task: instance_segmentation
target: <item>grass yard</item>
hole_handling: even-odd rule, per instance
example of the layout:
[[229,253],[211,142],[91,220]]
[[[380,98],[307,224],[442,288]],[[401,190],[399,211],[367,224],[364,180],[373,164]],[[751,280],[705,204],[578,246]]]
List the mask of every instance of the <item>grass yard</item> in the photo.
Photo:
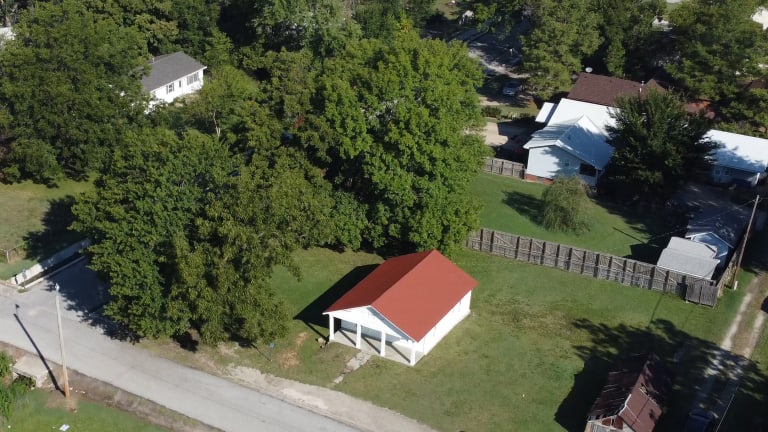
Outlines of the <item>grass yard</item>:
[[[290,325],[290,336],[276,342],[274,348],[243,349],[235,344],[223,344],[217,347],[196,346],[196,352],[185,351],[169,341],[141,343],[158,353],[209,370],[226,373],[232,366],[239,365],[321,386],[330,387],[392,409],[444,431],[582,431],[584,418],[618,352],[639,352],[650,348],[669,357],[680,352],[690,373],[678,379],[681,402],[695,393],[704,354],[713,348],[711,341],[719,341],[738,307],[742,292],[726,292],[715,309],[685,303],[678,298],[583,277],[561,271],[522,263],[467,250],[460,251],[451,258],[480,282],[473,295],[473,313],[413,369],[375,356],[362,368],[346,376],[343,382],[334,387],[332,382],[356,351],[335,343],[321,349],[316,338],[327,336],[326,321],[320,314],[335,298],[365,276],[381,258],[363,253],[338,253],[322,249],[299,252],[296,257],[303,270],[303,280],[297,281],[281,270],[273,278],[274,285],[283,295],[296,318]],[[679,431],[679,416],[673,416],[662,431]],[[688,412],[684,401],[677,411]]]
[[[483,206],[480,215],[480,226],[511,233],[560,243],[624,257],[630,257],[648,262],[655,262],[669,238],[668,232],[685,225],[676,225],[676,221],[665,218],[663,212],[642,211],[599,205],[593,201],[588,210],[591,226],[589,231],[578,235],[564,232],[553,232],[545,229],[539,222],[542,204],[541,195],[546,186],[542,184],[525,182],[511,178],[488,174],[480,174],[472,185],[471,191],[481,202]],[[652,238],[651,244],[646,243]]]
[[35,432],[57,430],[64,424],[68,424],[70,432],[99,432],[108,431],[131,432],[145,431],[150,432],[158,432],[166,430],[149,423],[131,414],[115,408],[81,399],[76,402],[76,413],[65,408],[63,398],[59,393],[53,394],[43,390],[34,390],[26,395],[19,401],[11,418],[7,423],[7,431]]
[[53,188],[29,182],[10,185],[0,184],[0,207],[3,211],[0,221],[0,249],[10,249],[20,246],[11,256],[11,264],[6,263],[4,251],[0,251],[0,279],[7,279],[42,258],[79,240],[79,235],[66,229],[71,222],[70,208],[74,196],[93,187],[90,182],[76,182],[67,180],[59,183],[59,187]]

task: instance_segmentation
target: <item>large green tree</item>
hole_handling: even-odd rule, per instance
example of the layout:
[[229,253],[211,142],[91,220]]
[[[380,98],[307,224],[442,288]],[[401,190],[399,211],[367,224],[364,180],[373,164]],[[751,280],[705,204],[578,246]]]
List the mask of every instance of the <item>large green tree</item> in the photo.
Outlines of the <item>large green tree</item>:
[[531,75],[526,84],[528,88],[544,100],[556,93],[569,90],[572,84],[572,77],[582,71],[582,60],[596,52],[600,42],[599,27],[599,15],[594,11],[590,0],[568,0],[564,1],[548,0],[539,0],[530,6],[532,31],[523,38],[524,57],[523,68]]
[[[365,40],[342,55],[325,63],[314,102],[314,113],[301,131],[302,138],[338,192],[339,217],[349,219],[345,227],[362,227],[361,238],[376,247],[390,246],[398,250],[437,248],[449,249],[465,239],[467,232],[477,224],[477,209],[468,194],[468,184],[476,174],[485,151],[481,140],[470,129],[479,124],[480,113],[475,89],[481,78],[479,67],[462,44],[420,39],[414,31],[402,31],[390,45],[377,40]],[[355,237],[352,231],[346,230],[347,239]]]
[[59,3],[41,3],[21,13],[20,21],[15,28],[16,39],[6,43],[0,54],[0,95],[13,118],[12,127],[16,140],[11,145],[8,159],[1,161],[4,174],[11,178],[28,177],[45,182],[52,182],[63,174],[80,179],[104,161],[125,131],[143,115],[140,102],[142,98],[139,77],[146,54],[145,43],[138,31],[123,28],[111,18],[89,12],[79,0],[65,0]]
[[722,101],[726,103],[736,95],[744,84],[744,80],[759,75],[761,69],[760,65],[768,63],[768,39],[758,23],[754,22],[751,18],[760,2],[756,0],[713,1],[709,0],[689,0],[682,3],[670,13],[671,32],[674,40],[674,49],[669,62],[665,67],[679,83],[693,97]]
[[711,126],[706,118],[686,113],[683,103],[675,94],[650,91],[645,98],[636,97],[620,98],[617,103],[618,110],[614,111],[615,126],[609,127],[609,143],[616,149],[602,179],[615,190],[638,195],[647,199],[666,199],[684,181],[698,178],[707,174],[711,166],[711,154],[718,146],[705,136]]
[[285,333],[287,316],[284,306],[268,283],[274,266],[282,265],[295,270],[291,257],[296,248],[329,242],[333,225],[329,220],[332,205],[330,188],[316,168],[307,165],[296,151],[277,147],[257,154],[233,156],[212,137],[193,131],[180,135],[166,129],[155,128],[127,134],[124,146],[117,150],[108,167],[97,180],[95,191],[79,199],[72,212],[77,216],[73,227],[94,240],[89,249],[92,267],[109,281],[111,297],[105,313],[140,337],[174,336],[194,326],[207,343],[233,338],[252,342],[273,340]]

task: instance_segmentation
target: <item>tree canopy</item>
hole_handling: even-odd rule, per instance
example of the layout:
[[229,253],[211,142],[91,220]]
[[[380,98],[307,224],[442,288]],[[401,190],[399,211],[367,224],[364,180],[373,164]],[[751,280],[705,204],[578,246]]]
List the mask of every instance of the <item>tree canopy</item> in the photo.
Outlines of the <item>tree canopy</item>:
[[705,136],[711,127],[709,121],[701,116],[688,114],[679,98],[673,93],[663,93],[651,90],[644,98],[637,97],[621,98],[617,104],[618,110],[614,112],[615,126],[609,127],[609,143],[616,149],[603,177],[608,186],[615,191],[625,193],[629,191],[645,199],[657,200],[667,198],[684,181],[699,178],[709,172],[712,153],[718,146]]
[[414,31],[402,31],[390,45],[377,40],[365,40],[339,57],[325,62],[323,75],[319,81],[312,118],[301,132],[303,139],[338,192],[348,197],[341,201],[359,206],[351,215],[365,215],[365,222],[352,222],[350,226],[365,226],[362,238],[375,247],[390,245],[400,250],[439,248],[447,249],[461,241],[474,225],[477,211],[467,192],[469,182],[476,174],[485,152],[480,138],[468,130],[479,124],[480,114],[474,88],[479,84],[480,71],[462,44],[431,40],[421,40]]
[[20,20],[15,28],[16,38],[7,42],[0,52],[0,97],[7,105],[15,141],[10,150],[10,157],[3,162],[3,174],[8,178],[30,177],[41,182],[52,182],[63,175],[80,179],[106,159],[127,128],[141,120],[141,88],[138,80],[146,53],[145,42],[136,30],[120,26],[113,18],[88,11],[78,0],[65,0],[59,3],[42,3],[21,13]]

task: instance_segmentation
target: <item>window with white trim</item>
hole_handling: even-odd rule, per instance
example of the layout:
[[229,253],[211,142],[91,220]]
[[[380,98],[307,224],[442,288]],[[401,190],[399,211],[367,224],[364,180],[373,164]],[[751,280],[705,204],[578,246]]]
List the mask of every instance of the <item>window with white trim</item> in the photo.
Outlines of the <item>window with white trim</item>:
[[166,86],[166,93],[169,94],[173,93],[174,91],[174,84],[176,84],[172,82]]
[[195,73],[188,76],[187,77],[187,85],[190,85],[194,83],[199,81],[199,78],[198,73]]

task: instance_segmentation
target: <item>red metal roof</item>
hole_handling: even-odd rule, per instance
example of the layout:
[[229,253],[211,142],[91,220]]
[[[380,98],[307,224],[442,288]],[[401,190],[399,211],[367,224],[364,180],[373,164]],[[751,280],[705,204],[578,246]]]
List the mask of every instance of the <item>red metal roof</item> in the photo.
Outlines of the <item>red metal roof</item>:
[[353,308],[371,306],[400,330],[415,341],[419,341],[470,291],[477,285],[476,281],[438,251],[433,250],[405,255],[387,260],[328,308],[325,312],[331,312]]

